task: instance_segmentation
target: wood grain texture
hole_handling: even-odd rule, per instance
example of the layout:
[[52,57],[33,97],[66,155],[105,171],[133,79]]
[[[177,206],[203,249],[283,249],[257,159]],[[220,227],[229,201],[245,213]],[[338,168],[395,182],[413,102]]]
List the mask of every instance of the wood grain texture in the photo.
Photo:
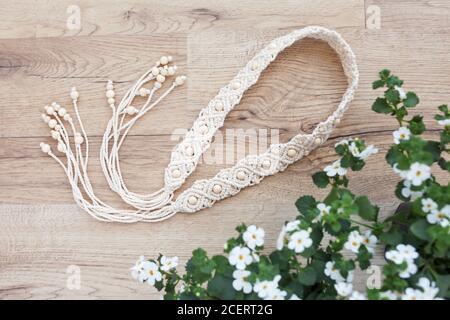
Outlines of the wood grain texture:
[[[381,207],[383,217],[390,215],[399,203],[392,195],[397,180],[383,160],[396,124],[385,117],[369,113],[371,103],[378,94],[369,88],[379,68],[389,68],[406,80],[406,87],[419,93],[426,122],[432,130],[428,136],[437,137],[439,128],[431,122],[435,107],[450,101],[450,30],[448,1],[327,0],[241,1],[172,1],[165,6],[162,1],[79,1],[83,29],[75,32],[66,28],[67,8],[71,1],[16,1],[12,3],[1,0],[0,25],[0,179],[0,299],[138,299],[159,298],[159,294],[147,286],[135,283],[129,276],[129,269],[139,255],[154,256],[160,253],[179,256],[184,262],[196,247],[203,246],[211,253],[218,253],[236,225],[242,222],[259,224],[267,231],[267,244],[273,244],[282,223],[296,215],[295,201],[302,193],[322,197],[324,192],[313,187],[310,175],[335,159],[332,146],[343,137],[359,135],[382,150],[369,161],[366,169],[352,179],[351,188],[355,193],[366,194]],[[361,74],[360,88],[347,114],[328,142],[305,158],[278,175],[265,179],[262,183],[197,214],[179,215],[163,223],[123,225],[96,222],[74,205],[69,187],[61,169],[51,159],[40,152],[39,141],[51,142],[47,130],[38,117],[44,105],[53,101],[69,104],[68,89],[75,85],[80,93],[80,109],[94,149],[89,170],[99,198],[115,205],[121,205],[119,200],[107,187],[98,162],[99,143],[111,110],[105,105],[104,91],[105,81],[110,78],[117,82],[117,94],[122,95],[141,72],[161,55],[171,54],[189,79],[186,86],[179,88],[140,122],[132,132],[121,153],[125,178],[132,191],[150,191],[159,189],[163,180],[163,170],[177,141],[177,130],[189,128],[199,111],[259,49],[274,37],[308,24],[319,24],[337,29],[355,50]],[[325,43],[306,39],[286,50],[263,74],[259,82],[246,93],[240,104],[229,115],[222,133],[229,129],[276,129],[280,131],[280,141],[286,141],[299,131],[308,132],[335,108],[346,87],[338,58]],[[230,164],[204,162],[189,179],[183,189],[199,178],[209,177]],[[365,30],[365,10],[370,4],[381,7],[381,30]],[[69,265],[78,265],[81,269],[81,290],[69,290],[66,285]],[[379,251],[374,262],[381,264],[383,259]],[[360,285],[365,281],[361,273],[357,278]]]

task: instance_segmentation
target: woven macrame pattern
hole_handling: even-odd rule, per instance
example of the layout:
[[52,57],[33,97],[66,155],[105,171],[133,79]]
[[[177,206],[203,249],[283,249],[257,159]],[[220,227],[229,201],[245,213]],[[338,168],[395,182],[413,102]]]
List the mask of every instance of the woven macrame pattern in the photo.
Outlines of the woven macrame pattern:
[[[165,183],[170,191],[176,190],[195,169],[198,162],[204,151],[209,148],[211,140],[215,133],[223,124],[227,115],[240,101],[246,90],[256,83],[261,74],[276,57],[281,52],[295,42],[306,37],[319,39],[327,42],[339,55],[349,86],[335,112],[317,126],[311,134],[298,134],[285,144],[271,145],[265,153],[257,156],[253,155],[243,158],[233,167],[221,170],[214,178],[207,180],[198,180],[187,190],[182,193],[171,206],[175,211],[186,212],[195,212],[204,208],[210,207],[217,201],[234,195],[244,188],[257,184],[266,176],[272,175],[284,170],[291,164],[300,159],[326,140],[343,115],[354,95],[358,82],[358,71],[355,57],[351,49],[337,32],[324,28],[312,26],[297,30],[287,35],[275,39],[252,59],[247,64],[235,77],[230,83],[221,89],[218,94],[200,113],[192,128],[188,132],[183,142],[177,145],[172,152],[170,163],[165,172]],[[182,176],[175,178],[170,174],[176,170],[180,170]],[[206,125],[208,132],[199,132]],[[186,154],[185,149],[193,150],[193,153]],[[221,192],[213,192],[215,185],[221,186],[215,188]]]

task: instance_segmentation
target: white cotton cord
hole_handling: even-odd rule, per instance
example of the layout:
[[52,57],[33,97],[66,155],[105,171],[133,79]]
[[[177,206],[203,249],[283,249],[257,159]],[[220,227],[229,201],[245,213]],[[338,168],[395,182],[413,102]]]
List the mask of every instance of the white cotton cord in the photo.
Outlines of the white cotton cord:
[[[78,132],[72,119],[65,109],[54,103],[50,106],[45,107],[46,113],[42,117],[52,130],[52,137],[58,141],[58,151],[65,154],[67,162],[65,165],[52,151],[48,144],[41,143],[41,147],[42,151],[50,155],[63,168],[66,175],[72,188],[74,199],[78,205],[96,219],[103,221],[113,221],[127,223],[135,222],[144,220],[149,221],[158,221],[175,213],[173,210],[163,210],[151,212],[150,211],[144,212],[141,210],[121,210],[113,208],[105,203],[95,195],[94,191],[87,172],[89,148],[89,142],[77,107],[78,93],[75,88],[72,88],[71,95],[76,116],[81,132]],[[129,125],[123,125],[123,116],[120,121],[121,125],[117,125],[118,118],[125,110],[124,104],[128,107],[135,95],[130,91],[123,99],[124,105],[120,104],[116,111],[113,107],[113,121],[108,124],[108,128],[114,127],[115,132],[111,135],[105,134],[110,139],[115,136],[115,146],[110,150],[116,150],[117,154],[120,148],[116,145],[119,144],[120,132],[127,128],[131,128],[135,121],[130,120]],[[184,76],[175,79],[175,85],[170,86],[169,91],[159,97],[157,101],[158,103],[177,86],[182,84],[185,80]],[[154,77],[143,76],[132,89],[136,92],[136,86],[142,87],[143,84],[153,79]],[[69,134],[64,124],[67,120],[72,131],[73,137],[74,148],[72,148]],[[141,110],[141,116],[157,104],[155,103],[149,106],[149,98],[147,102]],[[109,157],[106,151],[105,159],[112,159],[116,164],[115,155]],[[110,105],[114,105],[114,101],[110,99],[114,96],[108,92]],[[83,152],[81,145],[86,144]],[[64,122],[61,120],[60,115],[64,117]],[[159,88],[160,84],[155,86]],[[123,178],[121,182],[123,185]]]
[[[281,172],[326,141],[334,128],[339,122],[352,100],[358,84],[359,75],[355,57],[350,47],[337,32],[321,27],[314,26],[296,30],[284,36],[275,39],[252,58],[246,65],[201,111],[197,119],[182,141],[172,151],[169,163],[165,170],[164,187],[150,194],[141,194],[130,191],[126,185],[121,172],[119,152],[128,134],[136,122],[157,105],[178,86],[184,83],[185,76],[176,77],[172,85],[155,99],[155,95],[167,78],[175,74],[176,67],[170,65],[171,57],[163,57],[149,70],[143,74],[127,92],[116,107],[112,80],[108,81],[106,94],[108,103],[112,109],[112,114],[104,133],[100,150],[100,161],[103,172],[110,188],[120,196],[126,204],[133,206],[135,210],[122,210],[113,208],[96,197],[87,172],[89,151],[88,138],[80,117],[77,103],[78,93],[74,87],[70,93],[81,133],[77,131],[70,115],[56,103],[47,106],[42,118],[52,130],[50,135],[58,141],[58,150],[66,154],[66,165],[53,154],[49,145],[41,142],[41,149],[57,161],[63,168],[71,185],[76,203],[93,217],[102,221],[113,221],[127,223],[140,221],[153,222],[164,220],[179,212],[194,212],[210,207],[217,201],[235,195],[243,189],[259,183],[267,176]],[[217,130],[223,126],[226,116],[240,101],[246,90],[256,83],[262,73],[280,52],[294,43],[307,37],[323,40],[328,43],[338,54],[348,81],[348,87],[335,111],[322,122],[309,134],[298,134],[285,144],[272,144],[267,151],[259,155],[250,155],[239,161],[232,167],[220,170],[213,178],[197,180],[174,200],[174,191],[178,189],[195,169],[203,153],[208,149]],[[69,135],[60,117],[69,122],[72,130],[75,148],[73,153]],[[133,105],[137,95],[148,98],[139,110]],[[148,83],[153,83],[152,90],[143,87]],[[81,144],[86,143],[84,156]]]
[[[120,121],[120,125],[117,126],[119,115],[129,108],[130,104],[134,97],[133,94],[142,83],[138,81],[136,86],[131,89],[131,93],[119,104],[118,111],[113,116],[108,124],[103,137],[100,155],[103,171],[112,190],[119,194],[124,201],[138,209],[143,210],[152,211],[160,208],[166,204],[172,199],[172,195],[165,192],[164,188],[153,193],[144,195],[135,193],[128,190],[122,177],[119,158],[119,151],[126,137],[130,130],[136,122],[140,118],[157,105],[178,86],[183,84],[185,77],[176,78],[174,83],[152,103],[153,94],[160,88],[160,82],[156,82],[154,87],[149,91],[147,101],[136,114],[134,117],[125,124],[123,124],[123,115]],[[110,141],[114,136],[110,153],[108,153]],[[149,76],[143,81],[155,78],[158,80],[158,76],[154,77]],[[170,75],[174,75],[173,71]]]

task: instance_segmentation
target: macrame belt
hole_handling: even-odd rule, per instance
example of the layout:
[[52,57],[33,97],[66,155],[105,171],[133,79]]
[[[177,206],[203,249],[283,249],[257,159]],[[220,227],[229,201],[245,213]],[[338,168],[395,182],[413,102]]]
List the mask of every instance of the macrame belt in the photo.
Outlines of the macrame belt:
[[[111,189],[119,194],[126,203],[136,208],[136,210],[116,210],[95,198],[85,199],[82,190],[78,187],[80,180],[74,182],[73,178],[76,174],[78,179],[85,174],[81,164],[78,175],[74,166],[70,177],[75,199],[80,206],[97,219],[108,221],[128,222],[145,221],[151,222],[163,220],[179,212],[192,213],[211,206],[219,200],[235,195],[245,188],[259,183],[267,176],[273,175],[283,170],[309,153],[324,142],[338,123],[351,102],[358,84],[358,70],[354,54],[349,46],[337,32],[321,27],[311,26],[296,30],[273,40],[250,60],[227,85],[220,89],[217,95],[201,110],[197,119],[182,141],[172,150],[170,161],[165,170],[164,187],[154,193],[143,195],[129,191],[122,178],[119,162],[119,150],[123,142],[121,131],[127,133],[136,120],[124,130],[118,129],[123,127],[124,113],[129,109],[134,98],[151,74],[151,70],[142,76],[123,98],[117,108],[113,108],[113,114],[106,128],[100,152],[100,158],[103,171]],[[261,74],[277,56],[282,51],[303,38],[312,38],[326,41],[338,54],[348,83],[348,87],[335,111],[316,126],[310,134],[297,134],[286,143],[272,144],[264,153],[257,155],[249,155],[237,162],[234,166],[220,170],[214,177],[195,181],[191,186],[175,198],[174,193],[194,171],[203,153],[208,149],[217,130],[222,127],[227,115],[240,101],[245,91],[258,81]],[[85,193],[91,187],[88,177],[81,181]],[[80,121],[81,127],[87,143],[87,137]],[[151,105],[139,116],[151,109]],[[78,160],[87,165],[87,156],[85,161]],[[174,82],[173,88],[178,84]]]

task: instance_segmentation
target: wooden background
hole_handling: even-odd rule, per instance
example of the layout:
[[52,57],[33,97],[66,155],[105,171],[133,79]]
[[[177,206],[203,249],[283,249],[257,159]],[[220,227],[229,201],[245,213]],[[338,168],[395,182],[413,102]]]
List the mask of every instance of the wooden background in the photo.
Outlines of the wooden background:
[[[351,187],[356,193],[366,194],[381,207],[383,216],[391,214],[399,202],[391,195],[398,179],[382,160],[396,123],[370,112],[371,103],[377,95],[370,87],[380,68],[389,68],[406,80],[406,88],[417,91],[421,99],[421,109],[435,137],[437,128],[431,121],[436,106],[450,102],[450,2],[446,0],[339,0],[217,1],[203,0],[149,1],[137,0],[125,1],[11,1],[0,0],[0,299],[73,299],[77,298],[138,299],[158,298],[159,294],[147,286],[135,282],[130,278],[129,269],[139,255],[156,256],[159,252],[179,256],[183,263],[195,247],[203,246],[211,253],[221,252],[224,241],[234,234],[234,226],[242,222],[263,226],[268,244],[273,244],[282,223],[296,215],[295,200],[302,194],[324,195],[312,186],[310,175],[335,159],[332,146],[342,137],[359,136],[379,147],[382,151],[370,160],[365,170],[351,181]],[[80,93],[81,112],[94,149],[90,172],[99,197],[114,204],[121,203],[107,188],[96,157],[102,132],[110,113],[104,98],[105,83],[108,78],[118,82],[116,91],[120,97],[142,71],[163,54],[171,54],[189,80],[156,109],[149,113],[131,133],[122,153],[124,176],[133,191],[159,190],[171,148],[175,145],[172,134],[175,129],[190,127],[198,112],[260,48],[274,37],[313,23],[338,30],[355,50],[361,73],[360,89],[343,121],[326,144],[284,172],[266,179],[262,183],[216,205],[212,208],[192,215],[179,215],[163,223],[123,225],[97,222],[74,205],[68,184],[61,168],[38,148],[41,141],[51,142],[48,128],[39,120],[43,106],[55,100],[63,104],[69,104],[68,91],[74,85]],[[224,128],[280,128],[280,140],[285,141],[300,130],[308,131],[335,108],[346,86],[337,58],[331,49],[321,42],[306,40],[283,52],[229,116]],[[81,30],[69,30],[66,26],[68,5],[77,4],[81,10]],[[69,290],[66,285],[69,265],[78,265],[81,271],[81,290]],[[211,176],[225,164],[200,165],[186,185],[198,178]],[[371,5],[380,7],[381,29],[370,29]],[[379,254],[374,261],[381,264],[383,260]]]

